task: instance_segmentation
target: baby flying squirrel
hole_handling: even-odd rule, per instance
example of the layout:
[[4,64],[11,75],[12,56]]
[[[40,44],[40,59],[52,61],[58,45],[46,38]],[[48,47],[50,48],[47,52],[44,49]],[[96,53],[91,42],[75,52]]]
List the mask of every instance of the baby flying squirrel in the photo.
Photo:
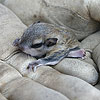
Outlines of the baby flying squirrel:
[[[38,58],[39,59],[29,64],[30,65],[26,68],[33,70],[33,71],[37,70],[35,69],[42,65],[54,65],[58,63],[63,59],[66,57],[76,57],[81,58],[85,56],[85,52],[84,50],[79,48],[79,43],[77,39],[75,38],[74,34],[67,32],[67,29],[61,26],[56,26],[51,24],[39,22],[37,22],[31,25],[27,28],[22,36],[22,37],[17,39],[13,42],[14,46],[16,46],[25,53],[26,53],[34,57]],[[44,57],[42,56],[47,55]]]

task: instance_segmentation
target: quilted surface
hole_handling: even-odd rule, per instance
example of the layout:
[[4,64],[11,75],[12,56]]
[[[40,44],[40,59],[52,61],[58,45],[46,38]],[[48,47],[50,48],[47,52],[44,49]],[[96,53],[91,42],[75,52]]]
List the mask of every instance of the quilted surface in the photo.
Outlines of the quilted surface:
[[[99,80],[100,62],[100,49],[100,34],[99,30],[100,14],[100,5],[99,0],[79,0],[75,1],[71,0],[35,0],[0,0],[1,4],[0,5],[0,100],[100,100],[100,84]],[[43,66],[37,69],[38,70],[34,73],[33,71],[28,71],[27,67],[29,63],[36,60],[35,58],[31,57],[30,56],[18,51],[12,44],[14,40],[22,35],[24,31],[28,26],[29,25],[38,20],[55,24],[60,25],[62,25],[67,28],[70,32],[74,33],[77,37],[77,39],[82,40],[79,45],[86,50],[86,55],[85,59],[77,59],[67,58],[63,60],[58,64],[52,68],[53,67],[47,66]]]

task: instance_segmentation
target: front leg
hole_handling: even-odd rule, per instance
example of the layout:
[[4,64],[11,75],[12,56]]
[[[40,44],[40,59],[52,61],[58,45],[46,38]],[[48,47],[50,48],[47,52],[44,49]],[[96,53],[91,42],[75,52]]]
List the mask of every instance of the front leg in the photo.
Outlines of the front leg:
[[57,52],[56,52],[51,55],[44,58],[39,59],[29,64],[30,65],[26,68],[29,69],[30,69],[34,71],[35,72],[37,68],[43,65],[55,65],[61,61],[62,59],[66,57],[66,54],[67,56],[69,52],[63,51],[65,50],[61,50]]

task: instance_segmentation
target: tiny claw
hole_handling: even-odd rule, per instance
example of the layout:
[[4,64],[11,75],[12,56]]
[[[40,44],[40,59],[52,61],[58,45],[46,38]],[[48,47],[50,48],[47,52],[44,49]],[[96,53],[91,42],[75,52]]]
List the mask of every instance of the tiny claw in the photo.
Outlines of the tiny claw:
[[32,63],[30,63],[27,68],[28,69],[31,71],[36,72],[36,70],[38,67],[36,62]]
[[29,64],[27,68],[30,72],[31,71],[33,70],[33,66]]
[[32,68],[34,73],[35,71],[36,73],[37,66],[36,66]]
[[28,64],[27,70],[28,69],[30,68]]

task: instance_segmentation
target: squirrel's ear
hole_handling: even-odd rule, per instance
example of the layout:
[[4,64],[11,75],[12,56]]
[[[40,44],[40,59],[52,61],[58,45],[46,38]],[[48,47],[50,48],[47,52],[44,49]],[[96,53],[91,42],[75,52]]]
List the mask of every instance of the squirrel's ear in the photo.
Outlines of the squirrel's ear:
[[22,39],[18,38],[14,40],[13,45],[14,46],[18,46],[20,42],[20,40]]
[[45,45],[48,47],[52,47],[50,46],[56,45],[58,39],[56,38],[49,38],[45,41]]

